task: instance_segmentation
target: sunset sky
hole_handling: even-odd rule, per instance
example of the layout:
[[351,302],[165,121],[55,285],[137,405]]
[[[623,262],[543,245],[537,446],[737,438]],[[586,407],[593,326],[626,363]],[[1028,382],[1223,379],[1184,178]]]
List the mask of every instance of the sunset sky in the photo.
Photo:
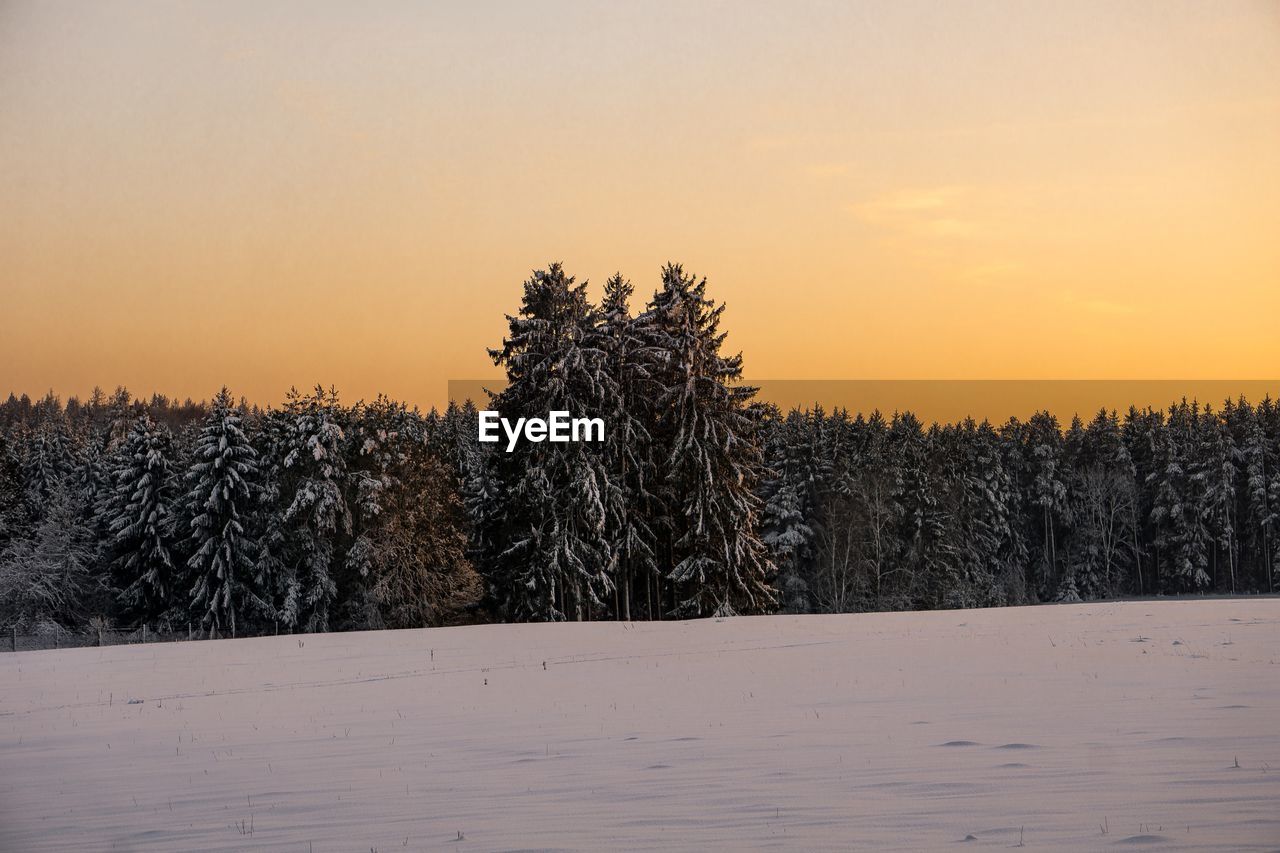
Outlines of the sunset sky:
[[206,398],[222,383],[258,402],[279,402],[290,385],[335,384],[349,401],[381,392],[426,405],[443,401],[447,380],[496,375],[484,348],[498,344],[529,269],[556,259],[597,286],[619,268],[647,295],[668,258],[709,277],[713,295],[728,302],[729,346],[744,351],[750,378],[1272,378],[1280,371],[1280,4],[1274,2],[930,3],[112,3],[3,1],[0,20],[0,392],[85,394],[95,385]]

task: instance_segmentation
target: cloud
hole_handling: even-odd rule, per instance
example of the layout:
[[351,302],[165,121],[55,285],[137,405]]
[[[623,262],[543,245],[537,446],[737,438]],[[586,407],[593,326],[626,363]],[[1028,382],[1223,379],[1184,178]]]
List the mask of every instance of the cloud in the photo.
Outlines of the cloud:
[[1087,300],[1082,303],[1085,308],[1095,313],[1116,316],[1123,316],[1135,314],[1136,309],[1133,305],[1105,300]]
[[959,274],[959,280],[974,284],[990,284],[1007,280],[1022,273],[1024,269],[1022,265],[1012,261],[1004,260],[996,260],[975,264],[964,269]]
[[974,235],[980,230],[979,224],[971,214],[972,188],[961,186],[940,186],[942,187],[900,189],[848,206],[848,210],[865,223],[878,227],[929,237],[965,237]]
[[809,165],[805,170],[811,177],[818,178],[831,178],[844,176],[849,174],[851,168],[848,163],[818,163]]
[[1109,316],[1126,316],[1135,314],[1137,309],[1134,305],[1111,300],[1086,297],[1082,298],[1075,290],[1066,289],[1061,291],[1059,295],[1064,304],[1078,308],[1091,313]]

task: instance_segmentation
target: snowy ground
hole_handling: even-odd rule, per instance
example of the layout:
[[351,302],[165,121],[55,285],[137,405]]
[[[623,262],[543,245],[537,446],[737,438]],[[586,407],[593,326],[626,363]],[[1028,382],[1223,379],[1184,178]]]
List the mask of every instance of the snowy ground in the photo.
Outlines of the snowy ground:
[[1280,849],[1280,600],[1207,600],[829,617],[769,617],[679,623],[493,626],[0,654],[0,850],[285,850],[300,851],[560,849],[940,849],[1024,846],[1042,849]]

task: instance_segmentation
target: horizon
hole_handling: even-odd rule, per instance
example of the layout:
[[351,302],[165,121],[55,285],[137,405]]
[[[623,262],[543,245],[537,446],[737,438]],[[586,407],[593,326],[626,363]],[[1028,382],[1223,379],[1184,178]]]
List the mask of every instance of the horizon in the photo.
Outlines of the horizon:
[[[1183,401],[1220,412],[1224,404],[1244,401],[1253,404],[1280,399],[1280,380],[926,380],[789,380],[744,378],[739,384],[758,388],[756,401],[775,406],[784,413],[794,410],[813,411],[820,407],[829,413],[842,409],[852,416],[912,414],[925,425],[958,424],[970,419],[999,426],[1013,419],[1025,421],[1038,412],[1053,414],[1065,431],[1076,417],[1086,422],[1102,411],[1124,417],[1130,409],[1165,412]],[[348,398],[339,387],[318,383],[288,389],[305,395],[316,388],[335,391],[346,406],[369,402],[381,395],[421,412],[443,412],[450,403],[470,402],[482,410],[485,391],[500,392],[508,383],[501,377],[448,381],[445,405],[425,405],[380,394]],[[120,389],[128,391],[132,402],[145,404],[159,396],[174,405],[207,405],[217,392],[204,397],[181,397],[158,391],[139,394],[121,385],[112,389],[98,388],[107,398]],[[27,399],[34,405],[52,396],[64,408],[73,400],[84,405],[93,394],[59,394],[55,388],[40,395],[10,392],[5,399]],[[290,391],[271,401],[249,399],[230,386],[226,386],[238,403],[264,411],[279,410]]]

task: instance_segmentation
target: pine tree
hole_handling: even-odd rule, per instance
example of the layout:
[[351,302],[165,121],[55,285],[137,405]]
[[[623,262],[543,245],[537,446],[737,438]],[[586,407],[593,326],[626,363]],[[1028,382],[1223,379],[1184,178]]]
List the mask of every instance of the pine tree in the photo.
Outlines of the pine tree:
[[998,583],[1004,575],[1006,551],[1011,535],[1008,519],[1010,480],[1002,465],[998,437],[989,423],[976,424],[969,418],[963,424],[940,429],[938,450],[942,455],[941,487],[943,491],[947,520],[944,538],[950,543],[942,562],[947,583],[933,595],[936,603],[949,607],[975,607],[990,604],[996,599]]
[[663,269],[662,284],[637,324],[647,343],[665,356],[657,371],[656,424],[659,464],[665,469],[664,510],[666,553],[658,556],[670,560],[675,610],[684,616],[766,612],[774,606],[776,596],[766,580],[774,572],[758,533],[760,505],[754,490],[764,470],[757,433],[758,413],[750,406],[757,389],[740,384],[743,357],[720,352],[726,335],[718,329],[724,309],[706,296],[706,280],[685,274],[681,266],[669,264]]
[[763,504],[761,528],[761,537],[778,572],[776,586],[782,597],[781,607],[784,612],[801,613],[811,612],[810,585],[810,568],[817,516],[816,486],[819,478],[821,427],[825,417],[819,408],[814,414],[793,410],[783,418],[773,411],[763,424],[767,436],[763,443],[768,473],[761,484],[760,495]]
[[344,412],[339,404],[336,391],[317,386],[313,394],[305,398],[292,388],[285,407],[281,496],[283,510],[281,518],[287,537],[285,562],[297,586],[297,624],[309,631],[329,631],[331,610],[338,593],[336,575],[341,565],[343,541],[352,531],[352,518],[345,494],[348,482],[344,445]]
[[1123,444],[1133,465],[1136,484],[1136,497],[1130,512],[1130,532],[1135,575],[1134,588],[1138,594],[1160,589],[1159,566],[1156,550],[1154,525],[1151,519],[1156,497],[1161,439],[1164,429],[1164,417],[1161,411],[1149,408],[1142,410],[1130,405],[1121,429]]
[[[656,390],[652,379],[659,355],[647,344],[630,309],[631,283],[617,273],[606,282],[597,322],[587,345],[602,352],[604,375],[610,379],[599,386],[603,396],[601,411],[609,425],[604,452],[608,475],[608,488],[605,495],[606,527],[610,563],[614,568],[615,618],[629,621],[643,597],[647,618],[654,618],[652,590],[659,579],[655,557],[656,541],[650,517],[655,503],[653,491],[660,477],[655,469],[653,440],[650,429],[654,419],[651,400]],[[636,590],[640,585],[646,592],[641,597]]]
[[299,625],[301,590],[299,582],[290,562],[289,547],[289,529],[284,520],[284,512],[287,506],[284,499],[287,475],[283,465],[290,448],[290,418],[284,411],[272,410],[258,418],[252,441],[257,456],[254,481],[251,485],[253,496],[252,510],[248,515],[248,537],[254,546],[255,560],[252,582],[267,605],[276,626],[291,630]]
[[43,514],[28,535],[13,539],[0,552],[0,621],[12,625],[20,621],[28,624],[53,623],[67,628],[83,624],[94,609],[93,600],[102,586],[93,572],[94,552],[91,532],[84,523],[84,508],[79,502],[72,483],[64,476],[47,481],[42,503]]
[[1164,583],[1172,593],[1199,591],[1208,587],[1210,582],[1208,573],[1210,536],[1206,524],[1205,483],[1206,477],[1202,462],[1195,457],[1199,411],[1184,400],[1180,405],[1170,407],[1165,429],[1160,433],[1156,453],[1156,468],[1151,475],[1155,486],[1155,495],[1150,518],[1156,531],[1155,542],[1167,570]]
[[1032,416],[1026,427],[1027,454],[1032,478],[1030,494],[1032,505],[1038,510],[1042,548],[1042,559],[1038,581],[1039,592],[1042,597],[1050,596],[1059,579],[1058,528],[1066,523],[1069,517],[1068,493],[1062,461],[1063,439],[1057,419],[1048,412],[1039,412]]
[[896,588],[909,571],[901,557],[907,551],[900,538],[905,507],[901,499],[903,482],[897,459],[891,448],[889,425],[878,410],[865,419],[860,414],[850,422],[845,412],[838,412],[831,430],[833,449],[826,454],[835,470],[823,500],[823,523],[818,529],[823,563],[828,573],[829,609],[842,612],[861,607],[880,609],[901,606]]
[[20,461],[28,515],[36,519],[43,516],[48,502],[55,489],[64,487],[63,479],[72,473],[74,464],[71,441],[65,422],[60,411],[52,408],[46,400],[39,411],[37,426],[23,437],[24,453]]
[[[463,526],[468,536],[467,555],[473,565],[494,554],[495,543],[492,536],[502,515],[501,505],[503,501],[500,485],[496,478],[496,466],[490,456],[494,445],[478,442],[478,412],[473,401],[467,399],[461,405],[452,399],[441,417],[433,409],[424,425],[429,452],[450,467],[457,481],[459,497],[461,501]],[[496,598],[496,591],[490,590],[490,599]]]
[[110,541],[116,557],[114,568],[124,587],[122,598],[130,609],[143,619],[161,615],[175,600],[176,571],[172,554],[175,545],[178,486],[172,463],[172,441],[168,430],[154,423],[149,415],[143,414],[136,421],[119,451],[107,513]]
[[817,450],[819,479],[815,487],[815,515],[807,522],[813,533],[813,568],[808,591],[817,612],[847,612],[864,607],[873,607],[893,569],[889,565],[898,548],[893,540],[896,504],[892,500],[893,479],[883,449],[888,430],[879,411],[866,420],[860,415],[851,421],[845,409],[835,410],[819,436]]
[[185,509],[192,551],[188,566],[195,580],[190,593],[193,615],[214,635],[221,631],[234,634],[250,608],[265,610],[266,606],[251,583],[253,568],[252,543],[247,534],[248,517],[253,507],[252,483],[257,469],[257,456],[242,427],[242,418],[225,386],[214,399],[210,413],[198,435],[186,479]]
[[1260,588],[1268,592],[1274,591],[1277,556],[1277,527],[1280,522],[1280,453],[1280,449],[1267,434],[1268,421],[1280,421],[1275,414],[1275,408],[1268,397],[1245,415],[1244,440],[1242,450],[1245,478],[1248,524],[1255,547],[1262,576]]
[[[605,448],[588,442],[521,442],[510,452],[491,453],[495,477],[507,498],[503,513],[489,518],[485,535],[496,546],[485,562],[502,611],[512,618],[524,620],[586,619],[603,609],[613,589],[610,544],[606,531],[605,497],[610,488]],[[505,368],[509,385],[493,398],[493,406],[504,418],[545,417],[549,411],[567,411],[574,417],[603,417],[615,383],[604,371],[604,353],[593,344],[594,312],[586,296],[586,283],[579,284],[557,263],[526,280],[519,315],[508,317],[509,331],[500,348],[489,350],[495,364]]]
[[903,569],[898,573],[894,599],[889,603],[894,609],[938,606],[941,598],[939,579],[951,575],[949,568],[954,562],[954,544],[946,537],[944,508],[940,504],[941,497],[940,480],[933,459],[940,438],[936,426],[926,432],[918,418],[911,412],[895,414],[889,425],[886,448],[893,474],[893,495],[898,565]]
[[[352,432],[353,444],[360,449],[348,468],[356,483],[353,509],[355,537],[346,559],[348,573],[354,576],[346,588],[347,601],[362,600],[377,618],[368,620],[369,627],[423,627],[448,623],[479,600],[483,585],[466,557],[467,538],[456,474],[431,449],[424,434],[422,420],[403,405],[381,397],[372,404],[358,408]],[[358,582],[362,593],[358,598],[351,591]]]
[[1136,469],[1123,439],[1118,414],[1101,410],[1078,435],[1068,439],[1069,490],[1074,524],[1069,560],[1079,593],[1086,598],[1113,594],[1128,575],[1137,555],[1133,548],[1137,493]]
[[[1199,423],[1196,452],[1203,475],[1204,519],[1210,535],[1210,559],[1214,586],[1235,592],[1237,584],[1236,571],[1237,548],[1236,515],[1237,494],[1236,489],[1237,470],[1236,465],[1240,457],[1229,427],[1230,420],[1236,416],[1234,404],[1228,400],[1223,413],[1217,416],[1207,406]],[[1225,572],[1219,568],[1225,562]]]
[[29,521],[28,508],[25,497],[19,458],[13,444],[6,432],[0,430],[0,550],[9,541],[25,534]]

